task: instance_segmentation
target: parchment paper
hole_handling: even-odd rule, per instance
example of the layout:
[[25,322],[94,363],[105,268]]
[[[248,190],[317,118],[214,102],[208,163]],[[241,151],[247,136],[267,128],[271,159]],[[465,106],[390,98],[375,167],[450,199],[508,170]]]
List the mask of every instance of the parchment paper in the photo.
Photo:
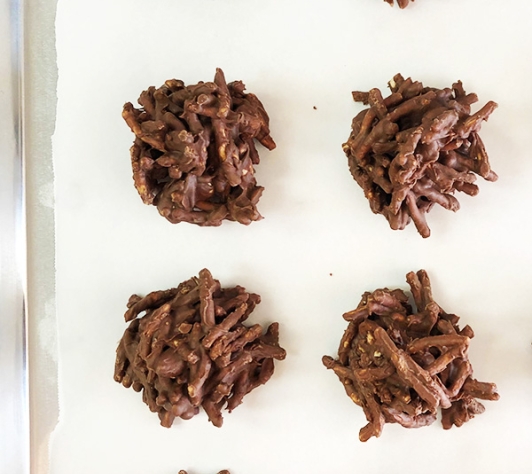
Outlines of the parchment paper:
[[[56,248],[60,407],[60,420],[51,448],[51,474],[174,474],[185,468],[192,474],[210,474],[227,467],[234,474],[433,472],[438,473],[520,473],[532,471],[529,449],[532,432],[532,364],[530,180],[532,165],[529,149],[532,104],[530,47],[532,4],[525,0],[418,0],[403,12],[378,0],[92,0],[59,0],[57,15],[58,89],[57,129],[53,139],[56,194]],[[281,342],[289,354],[269,383],[250,394],[218,430],[209,424],[204,414],[164,430],[136,392],[124,389],[112,380],[116,345],[126,326],[122,318],[129,295],[173,287],[205,267],[226,286],[239,284],[263,297],[250,321],[281,323]],[[278,146],[272,153],[262,148],[257,181],[267,188],[258,206],[265,219],[246,227],[229,222],[216,229],[168,224],[153,207],[144,206],[133,187],[128,150],[134,138],[121,117],[121,107],[151,85],[159,86],[169,77],[190,83],[212,80],[216,67],[223,67],[228,81],[240,79],[262,100],[270,116],[272,134]],[[411,430],[388,424],[381,438],[360,444],[357,431],[366,423],[362,410],[351,402],[333,373],[321,366],[321,355],[334,354],[346,324],[340,315],[356,306],[363,291],[385,286],[406,288],[405,273],[424,267],[431,274],[436,302],[476,330],[469,352],[478,380],[497,382],[502,400],[486,403],[486,412],[459,429],[444,431],[438,422],[427,428]],[[434,87],[447,87],[458,79],[481,99],[478,107],[493,99],[501,105],[480,132],[500,181],[482,183],[478,197],[459,196],[463,208],[455,214],[437,208],[428,215],[433,236],[423,241],[412,225],[400,233],[390,230],[384,217],[373,215],[361,191],[351,177],[340,145],[348,138],[352,117],[362,109],[351,100],[351,90],[383,89],[397,71]]]

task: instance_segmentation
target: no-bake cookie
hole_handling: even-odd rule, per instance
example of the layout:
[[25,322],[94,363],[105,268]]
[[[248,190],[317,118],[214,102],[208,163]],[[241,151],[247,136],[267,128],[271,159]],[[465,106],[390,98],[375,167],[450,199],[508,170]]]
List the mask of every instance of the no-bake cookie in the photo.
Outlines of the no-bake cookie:
[[169,290],[155,291],[144,297],[134,295],[130,298],[125,316],[126,322],[131,322],[118,345],[114,377],[117,382],[142,394],[143,401],[148,405],[151,411],[157,413],[163,426],[170,427],[176,418],[191,419],[203,407],[212,423],[219,428],[223,424],[222,409],[232,411],[242,402],[245,395],[255,388],[267,382],[274,373],[274,359],[284,360],[286,353],[279,345],[278,323],[271,323],[266,331],[258,324],[248,326],[243,324],[260,301],[259,295],[246,292],[243,287],[221,288],[220,282],[214,279],[209,271],[205,269],[194,277]]
[[[227,470],[221,470],[223,471],[219,471],[218,474],[229,474],[231,473]],[[178,474],[188,474],[187,471],[183,470],[180,470]]]
[[[399,8],[403,9],[407,7],[410,3],[411,2],[416,1],[414,0],[396,0],[399,7]],[[394,5],[394,0],[383,0],[387,3],[392,6]]]
[[349,324],[341,340],[336,360],[329,356],[322,357],[324,365],[335,372],[352,401],[363,408],[368,424],[360,430],[359,437],[361,441],[380,436],[385,423],[398,423],[407,428],[415,428],[429,425],[435,421],[439,407],[442,412],[442,424],[445,429],[461,425],[484,411],[484,407],[477,399],[495,400],[499,398],[495,384],[480,382],[473,378],[473,370],[468,357],[469,342],[474,335],[473,330],[467,325],[460,330],[458,324],[459,318],[456,314],[447,313],[433,300],[429,278],[423,269],[416,273],[410,272],[407,276],[416,310],[409,303],[409,296],[399,289],[391,290],[386,288],[364,293],[361,301],[356,309],[343,315]]
[[247,224],[262,218],[256,207],[263,190],[257,183],[254,174],[254,165],[259,164],[259,155],[255,143],[255,139],[271,151],[276,146],[269,132],[269,118],[261,102],[254,94],[246,93],[244,85],[240,80],[227,84],[222,70],[218,68],[213,82],[203,82],[187,86],[180,80],[168,80],[161,88],[150,87],[140,95],[138,101],[142,108],[136,108],[130,103],[124,104],[123,117],[136,137],[130,152],[135,186],[144,203],[157,206],[160,214],[173,223],[188,222],[203,226],[218,226],[225,219]]
[[429,237],[430,231],[425,216],[435,204],[456,212],[460,206],[454,194],[457,190],[472,196],[477,195],[476,174],[489,181],[495,181],[498,177],[491,169],[487,154],[479,133],[483,121],[487,119],[498,105],[491,101],[471,115],[471,105],[479,100],[474,93],[466,93],[460,81],[445,89],[425,87],[419,82],[404,78],[398,73],[389,84],[392,93],[385,98],[377,87],[367,92],[353,92],[353,100],[371,106],[358,114],[352,121],[352,131],[347,142],[343,146],[352,176],[362,188],[373,212],[384,215],[392,229],[404,229],[412,220],[422,237]]

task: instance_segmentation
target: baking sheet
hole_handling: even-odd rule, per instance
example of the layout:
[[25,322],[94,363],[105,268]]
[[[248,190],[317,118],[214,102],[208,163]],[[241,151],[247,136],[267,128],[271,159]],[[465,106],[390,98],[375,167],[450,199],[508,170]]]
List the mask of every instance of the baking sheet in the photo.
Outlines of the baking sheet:
[[0,224],[0,381],[0,471],[15,474],[26,474],[29,467],[29,414],[28,393],[26,288],[25,219],[25,207],[23,177],[23,117],[22,113],[23,97],[22,91],[23,37],[22,9],[20,2],[0,0]]
[[[532,257],[528,181],[532,170],[528,142],[532,104],[530,51],[532,35],[528,22],[532,7],[526,0],[502,2],[475,0],[418,0],[403,12],[378,0],[260,0],[113,0],[59,0],[56,25],[59,76],[57,122],[53,143],[56,199],[56,257],[60,416],[50,449],[50,474],[127,473],[175,474],[180,468],[198,474],[230,469],[232,474],[302,473],[306,474],[401,471],[520,473],[532,470],[527,451],[532,434],[530,281]],[[204,414],[165,430],[133,390],[127,390],[113,381],[114,352],[125,327],[122,316],[129,295],[172,287],[206,267],[226,286],[239,284],[263,296],[251,322],[281,322],[281,344],[289,354],[268,384],[250,393],[219,430],[209,424]],[[133,187],[128,150],[134,138],[121,118],[121,107],[149,86],[177,77],[188,83],[212,80],[216,67],[223,67],[228,81],[240,79],[262,100],[268,112],[277,148],[271,153],[261,147],[257,178],[266,189],[258,208],[266,218],[247,227],[229,222],[216,229],[168,224],[153,207],[143,206]],[[421,268],[430,272],[436,302],[476,330],[469,352],[478,380],[497,382],[502,399],[486,403],[486,412],[461,428],[444,431],[438,423],[420,430],[407,430],[387,424],[380,439],[360,444],[357,431],[366,423],[362,410],[348,399],[336,377],[321,365],[321,355],[334,355],[346,324],[340,315],[356,306],[362,292],[384,286],[406,288],[405,273]],[[493,99],[500,105],[481,132],[499,182],[482,182],[478,197],[460,196],[462,209],[456,214],[436,208],[428,217],[433,236],[423,241],[412,225],[402,232],[392,232],[382,216],[374,216],[350,174],[340,145],[347,139],[352,117],[362,109],[351,100],[351,90],[383,89],[397,71],[435,87],[447,87],[458,79],[484,103]]]

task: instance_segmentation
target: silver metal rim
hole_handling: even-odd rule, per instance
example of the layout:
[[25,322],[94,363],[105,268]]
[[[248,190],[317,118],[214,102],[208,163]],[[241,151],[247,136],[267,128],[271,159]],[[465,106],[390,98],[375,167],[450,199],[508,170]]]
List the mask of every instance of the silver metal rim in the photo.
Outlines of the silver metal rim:
[[0,0],[0,77],[0,173],[0,345],[0,425],[2,433],[0,437],[0,472],[23,474],[29,473],[30,458],[29,449],[30,426],[29,421],[27,321],[26,300],[26,231],[24,173],[24,76],[23,72],[24,58],[23,0]]

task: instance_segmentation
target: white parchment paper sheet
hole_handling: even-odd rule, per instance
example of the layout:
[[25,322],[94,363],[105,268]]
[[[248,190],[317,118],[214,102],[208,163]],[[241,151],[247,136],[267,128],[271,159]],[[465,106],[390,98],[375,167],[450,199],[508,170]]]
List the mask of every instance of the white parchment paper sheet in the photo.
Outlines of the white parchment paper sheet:
[[[57,15],[58,89],[57,129],[53,140],[56,187],[57,303],[59,338],[60,418],[51,449],[51,474],[175,474],[185,468],[192,474],[210,474],[227,467],[234,474],[309,474],[366,472],[511,473],[532,472],[532,459],[528,453],[532,431],[532,363],[530,182],[531,76],[532,4],[526,0],[418,0],[403,12],[378,0],[92,0],[59,0]],[[122,317],[129,295],[172,287],[206,267],[226,286],[239,284],[263,296],[251,322],[281,322],[281,343],[289,352],[269,383],[250,394],[218,430],[209,424],[204,414],[165,430],[133,390],[125,390],[112,379],[116,345],[125,328]],[[153,207],[144,206],[133,187],[128,150],[134,137],[121,118],[121,107],[149,86],[177,77],[188,83],[212,80],[216,67],[223,67],[228,81],[240,79],[266,104],[277,149],[272,152],[262,149],[257,181],[266,188],[259,207],[265,219],[246,227],[229,222],[216,229],[168,224]],[[345,324],[340,315],[356,306],[363,291],[385,286],[406,288],[405,273],[422,268],[430,272],[436,301],[476,330],[470,353],[478,380],[497,382],[502,400],[487,404],[486,412],[461,428],[444,432],[438,422],[427,428],[409,431],[388,424],[380,439],[361,444],[357,432],[366,422],[362,410],[348,399],[336,377],[321,365],[321,355],[334,355]],[[397,71],[435,87],[447,87],[458,79],[481,97],[479,106],[492,99],[501,105],[481,131],[499,182],[483,183],[478,197],[459,196],[463,208],[455,214],[437,208],[428,216],[433,236],[423,241],[412,225],[403,232],[392,232],[384,218],[372,214],[362,192],[350,177],[341,145],[348,137],[352,117],[362,109],[351,100],[351,90],[383,89]]]

